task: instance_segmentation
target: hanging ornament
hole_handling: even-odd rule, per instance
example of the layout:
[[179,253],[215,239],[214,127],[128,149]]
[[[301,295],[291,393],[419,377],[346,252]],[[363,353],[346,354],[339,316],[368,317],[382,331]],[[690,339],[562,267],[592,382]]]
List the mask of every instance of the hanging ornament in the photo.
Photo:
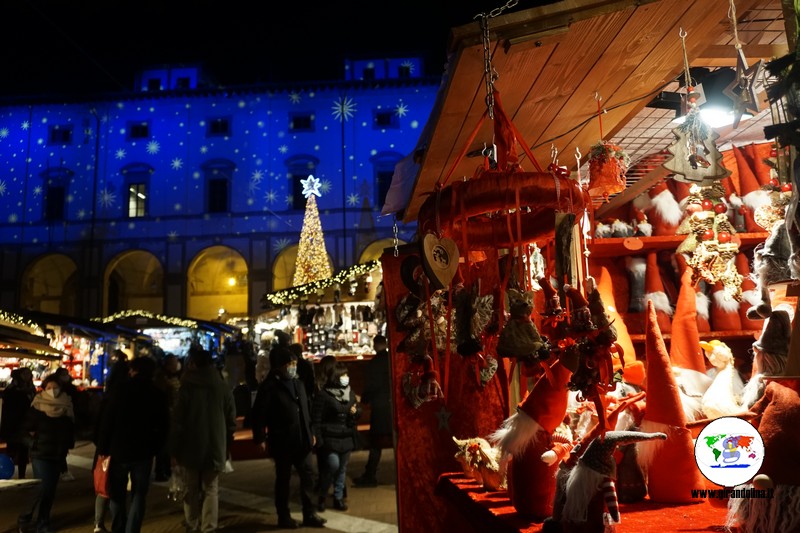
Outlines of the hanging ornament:
[[695,92],[692,83],[685,43],[686,34],[681,27],[679,35],[682,41],[684,59],[685,81],[687,90],[686,99],[688,106],[688,111],[685,117],[685,121],[672,131],[677,140],[667,149],[674,156],[663,163],[663,167],[675,175],[674,179],[689,183],[697,183],[703,185],[709,185],[728,176],[731,172],[722,165],[722,155],[716,147],[716,140],[720,137],[702,120],[697,103],[700,94]]
[[622,148],[607,141],[602,140],[591,147],[589,158],[589,171],[590,181],[588,191],[592,198],[602,196],[606,201],[610,195],[621,192],[626,188],[625,175],[630,163],[630,158]]
[[744,113],[749,111],[755,115],[760,111],[756,93],[763,84],[762,77],[764,65],[762,60],[757,61],[753,66],[749,67],[743,51],[741,42],[739,41],[734,0],[730,0],[729,16],[732,25],[734,37],[734,45],[737,51],[736,75],[734,79],[722,92],[733,101],[734,121],[732,127],[736,129]]
[[602,196],[606,202],[610,195],[621,192],[626,188],[625,175],[630,164],[630,158],[622,148],[603,139],[602,115],[604,111],[601,106],[601,98],[598,93],[594,93],[598,108],[597,113],[601,140],[590,148],[589,161],[589,176],[590,180],[588,191],[592,198]]
[[677,234],[688,234],[675,252],[689,254],[688,266],[692,269],[692,285],[704,280],[711,285],[721,282],[727,295],[737,301],[741,300],[741,286],[742,278],[736,267],[735,258],[740,249],[734,239],[736,231],[727,214],[728,208],[724,201],[725,193],[724,186],[718,181],[709,186],[691,186],[685,210],[688,215],[677,230]]

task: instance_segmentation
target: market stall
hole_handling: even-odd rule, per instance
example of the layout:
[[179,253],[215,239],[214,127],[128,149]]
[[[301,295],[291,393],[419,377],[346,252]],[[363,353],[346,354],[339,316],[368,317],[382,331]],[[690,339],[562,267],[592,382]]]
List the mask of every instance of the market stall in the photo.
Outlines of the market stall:
[[[418,223],[416,243],[382,257],[392,369],[400,530],[405,531],[497,530],[502,531],[640,531],[645,523],[671,529],[714,529],[742,522],[748,531],[798,530],[798,517],[784,511],[800,499],[797,469],[787,476],[755,445],[757,430],[765,430],[765,448],[777,449],[781,431],[745,412],[750,408],[773,414],[797,395],[797,368],[786,361],[800,359],[796,320],[798,260],[794,122],[771,128],[769,138],[718,146],[719,132],[707,123],[690,60],[708,47],[709,23],[730,25],[737,40],[735,3],[714,0],[703,5],[667,1],[596,9],[565,2],[504,17],[500,8],[453,32],[453,58],[430,124],[421,137],[413,164],[396,168],[390,212]],[[736,41],[724,90],[731,103],[734,130],[748,110],[776,117],[797,116],[778,95],[797,92],[797,83],[780,78],[784,68],[798,68],[792,53],[773,64],[766,98],[759,77]],[[619,128],[665,87],[664,80],[674,80],[683,121],[668,126],[671,137],[632,163],[623,142],[610,142],[603,134]],[[776,498],[742,498],[705,492],[730,486],[713,475],[721,457],[751,474],[732,485],[756,492],[776,486]],[[726,436],[701,437],[703,429],[722,419],[752,420],[735,440],[744,446],[729,458],[720,447]],[[762,396],[764,381],[783,381],[780,387]],[[615,104],[606,110],[600,94]],[[704,88],[711,94],[712,75]]]

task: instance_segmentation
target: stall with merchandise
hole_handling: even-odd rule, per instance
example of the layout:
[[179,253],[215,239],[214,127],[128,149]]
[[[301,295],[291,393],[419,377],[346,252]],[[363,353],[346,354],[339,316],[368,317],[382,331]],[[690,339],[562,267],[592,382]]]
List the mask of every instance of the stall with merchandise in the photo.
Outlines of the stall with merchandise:
[[[664,1],[613,7],[564,2],[503,16],[509,4],[452,31],[452,62],[428,129],[422,136],[413,176],[396,171],[392,189],[406,196],[386,199],[396,214],[418,223],[417,241],[381,257],[392,369],[400,531],[644,531],[656,524],[663,530],[740,528],[744,531],[787,531],[800,529],[794,509],[800,501],[800,474],[785,443],[795,438],[799,410],[800,344],[794,334],[800,254],[794,186],[795,125],[781,122],[796,115],[792,99],[799,87],[783,70],[798,68],[793,53],[749,67],[735,27],[740,21],[733,0],[692,4]],[[732,25],[732,78],[727,88],[735,130],[747,110],[775,120],[768,138],[718,146],[719,134],[701,111],[703,101],[688,61],[708,48],[710,22]],[[607,141],[603,127],[615,133],[651,99],[655,78],[674,81],[684,120],[669,127],[673,138],[632,162],[622,138]],[[598,91],[618,104],[605,110]],[[733,429],[716,425],[732,419],[742,422]],[[760,73],[765,63],[771,77],[767,85]],[[748,10],[766,2],[743,2]]]

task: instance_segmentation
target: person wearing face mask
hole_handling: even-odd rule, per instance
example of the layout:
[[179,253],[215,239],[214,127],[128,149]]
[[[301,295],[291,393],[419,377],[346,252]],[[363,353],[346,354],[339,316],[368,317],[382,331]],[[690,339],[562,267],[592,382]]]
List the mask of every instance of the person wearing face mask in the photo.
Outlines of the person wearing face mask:
[[348,460],[357,443],[356,422],[360,416],[361,410],[354,393],[349,384],[348,370],[345,363],[337,362],[322,390],[315,395],[312,410],[312,428],[319,450],[317,455],[325,460],[320,462],[318,492],[318,511],[324,511],[329,488],[333,483],[333,508],[344,512],[348,507],[344,500],[344,495]]
[[50,375],[42,382],[42,390],[34,398],[23,425],[24,434],[30,446],[34,477],[41,480],[32,500],[29,511],[21,514],[18,519],[18,527],[20,532],[35,531],[30,528],[35,525],[36,533],[48,533],[54,531],[50,526],[50,515],[61,473],[65,466],[68,450],[75,446],[75,429],[73,407],[70,396],[61,390],[56,376]]
[[304,527],[324,527],[326,521],[315,513],[313,501],[314,491],[313,468],[310,456],[315,443],[310,424],[310,406],[305,388],[297,379],[297,361],[292,351],[285,346],[277,345],[270,352],[270,372],[259,386],[252,412],[252,423],[253,439],[263,452],[268,450],[275,463],[275,504],[278,517],[278,528],[297,529],[301,524],[290,515],[289,502],[291,471],[293,466],[300,478],[300,490]]

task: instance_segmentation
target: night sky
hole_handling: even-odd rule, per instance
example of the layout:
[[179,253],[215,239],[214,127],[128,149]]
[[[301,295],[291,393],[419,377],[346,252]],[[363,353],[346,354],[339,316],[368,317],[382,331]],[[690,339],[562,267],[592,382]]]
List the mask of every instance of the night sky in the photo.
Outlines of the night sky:
[[[475,15],[505,6],[505,2],[469,0],[460,1],[408,0],[397,2],[323,2],[242,0],[116,0],[68,2],[61,0],[16,0],[0,6],[0,34],[3,48],[0,96],[65,95],[130,91],[137,70],[165,64],[201,62],[216,83],[228,86],[251,83],[342,79],[344,58],[374,58],[400,54],[425,57],[427,75],[442,75],[450,28],[477,22]],[[504,13],[522,10],[548,2],[524,0]]]

